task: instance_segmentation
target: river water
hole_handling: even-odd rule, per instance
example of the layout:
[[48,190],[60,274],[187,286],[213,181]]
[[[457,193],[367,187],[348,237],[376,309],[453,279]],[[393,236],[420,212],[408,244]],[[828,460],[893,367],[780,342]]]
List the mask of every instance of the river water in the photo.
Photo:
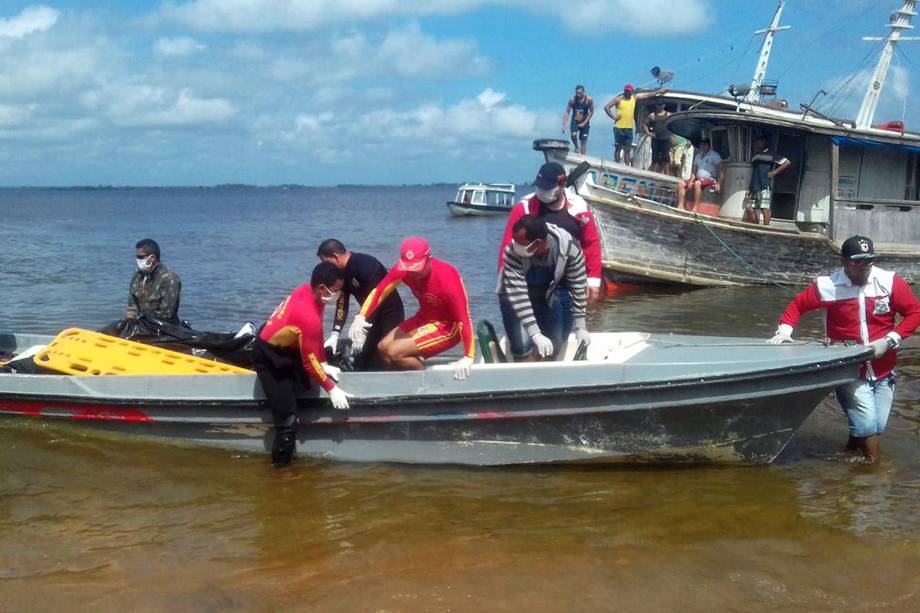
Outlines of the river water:
[[[853,464],[840,451],[846,438],[846,421],[833,402],[822,404],[775,464],[763,467],[556,467],[483,469],[340,464],[303,460],[279,472],[265,458],[90,434],[73,426],[0,420],[0,611],[62,610],[327,611],[767,611],[911,611],[920,605],[920,353],[910,348],[901,355],[896,403],[878,465]],[[475,319],[500,320],[492,288],[503,219],[450,219],[444,205],[454,186],[384,188],[7,190],[0,194],[0,330],[51,333],[72,325],[96,327],[119,317],[124,306],[137,240],[148,235],[160,241],[164,263],[182,275],[181,316],[200,329],[233,330],[246,320],[259,321],[312,270],[319,240],[333,236],[390,264],[403,237],[416,233],[429,239],[435,255],[455,264],[465,279]],[[617,294],[588,316],[591,329],[769,336],[790,295],[778,287],[673,292],[647,290]],[[799,335],[819,336],[820,318],[806,318]]]

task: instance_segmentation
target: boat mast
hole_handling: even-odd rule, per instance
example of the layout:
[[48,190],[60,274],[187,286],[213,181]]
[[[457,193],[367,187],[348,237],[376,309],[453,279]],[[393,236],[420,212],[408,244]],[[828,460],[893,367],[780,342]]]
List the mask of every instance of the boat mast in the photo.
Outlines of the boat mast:
[[785,0],[780,0],[771,24],[769,28],[761,30],[755,31],[755,35],[765,34],[763,43],[760,51],[760,55],[750,87],[750,92],[743,98],[747,102],[759,102],[762,100],[761,87],[766,77],[767,69],[773,44],[774,37],[776,32],[788,29],[791,26],[779,26],[780,18],[785,4]]
[[[913,16],[917,15],[915,8],[917,0],[905,0],[902,8],[892,14],[889,23],[891,29],[872,77],[869,83],[855,123],[856,129],[865,129],[871,127],[877,107],[880,95],[897,42],[902,41],[915,41],[920,40],[918,37],[901,37],[902,31],[914,28],[910,23]],[[872,41],[882,41],[882,37],[863,37],[863,40]]]

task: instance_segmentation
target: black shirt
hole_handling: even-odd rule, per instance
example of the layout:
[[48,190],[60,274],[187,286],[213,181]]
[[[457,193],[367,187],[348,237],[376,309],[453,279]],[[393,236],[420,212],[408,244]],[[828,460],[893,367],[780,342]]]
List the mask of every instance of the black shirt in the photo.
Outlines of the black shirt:
[[[333,330],[340,332],[348,315],[349,297],[354,295],[360,307],[371,292],[387,274],[387,270],[380,261],[372,256],[360,253],[352,253],[344,270],[344,286],[336,307]],[[402,309],[402,302],[398,293],[394,292],[385,299],[371,317],[370,321],[375,321],[381,312],[385,313],[394,308]]]
[[563,206],[563,208],[557,211],[550,210],[547,205],[541,203],[538,217],[543,218],[545,222],[553,224],[569,233],[576,241],[581,242],[583,231],[582,226],[577,219],[568,213],[567,207]]
[[768,173],[773,170],[774,166],[778,166],[786,162],[786,158],[780,155],[772,153],[768,148],[762,151],[751,158],[752,172],[750,186],[750,192],[756,192],[764,190],[772,190],[772,182],[768,176]]

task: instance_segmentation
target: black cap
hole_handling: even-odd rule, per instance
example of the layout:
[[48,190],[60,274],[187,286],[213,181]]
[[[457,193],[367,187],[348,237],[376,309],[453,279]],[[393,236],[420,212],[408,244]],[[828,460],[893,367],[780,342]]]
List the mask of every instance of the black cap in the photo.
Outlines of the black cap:
[[874,246],[872,240],[863,236],[857,235],[849,238],[843,242],[841,249],[842,257],[849,260],[866,260],[875,258]]
[[559,163],[553,162],[546,162],[538,171],[534,185],[542,189],[549,189],[565,183],[566,175],[564,168]]

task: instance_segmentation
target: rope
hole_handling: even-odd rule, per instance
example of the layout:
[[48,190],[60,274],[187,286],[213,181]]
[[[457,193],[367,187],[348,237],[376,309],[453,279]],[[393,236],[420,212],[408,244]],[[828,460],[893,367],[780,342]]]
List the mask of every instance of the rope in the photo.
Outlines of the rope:
[[722,247],[742,263],[750,271],[756,275],[761,279],[786,291],[791,294],[796,294],[795,290],[778,282],[771,280],[765,272],[749,263],[739,254],[734,250],[712,230],[706,222],[701,222],[704,227],[714,237],[718,240]]

